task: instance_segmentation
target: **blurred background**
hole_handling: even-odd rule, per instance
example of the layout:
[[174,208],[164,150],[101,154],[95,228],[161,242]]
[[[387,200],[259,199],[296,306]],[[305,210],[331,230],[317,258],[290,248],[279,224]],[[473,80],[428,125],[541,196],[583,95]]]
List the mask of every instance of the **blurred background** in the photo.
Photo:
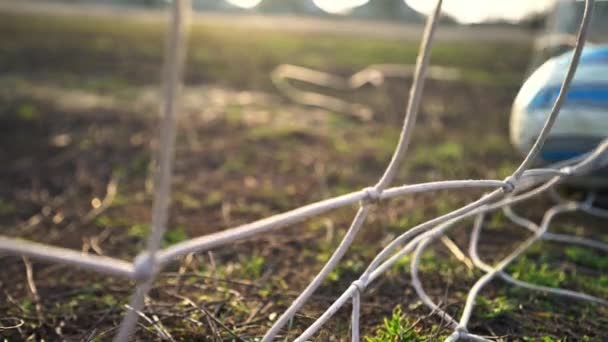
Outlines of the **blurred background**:
[[[163,246],[254,220],[373,184],[389,161],[399,133],[424,22],[435,2],[426,0],[195,0],[179,119],[170,225]],[[0,0],[0,233],[127,260],[142,249],[149,228],[154,158],[157,143],[162,59],[169,3],[163,0]],[[509,143],[508,124],[512,102],[527,74],[547,58],[571,47],[582,9],[582,2],[539,0],[446,0],[431,59],[432,68],[409,155],[396,183],[457,179],[502,179],[513,170],[521,158]],[[329,257],[354,214],[351,207],[211,253],[191,256],[169,267],[150,296],[144,314],[156,317],[174,339],[232,340],[235,334],[246,340],[261,335]],[[115,331],[132,287],[122,281],[51,265],[33,263],[38,296],[32,295],[21,258],[0,256],[0,317],[3,326],[22,324],[0,332],[10,340],[107,340]],[[564,337],[574,340],[607,340],[608,314],[605,307],[579,306],[558,299],[516,292],[499,285],[487,289],[469,328],[479,334],[547,341]],[[391,201],[375,212],[341,265],[282,335],[289,340],[305,327],[359,274],[381,246],[408,227],[462,205],[481,195],[476,191],[452,193],[423,194]],[[368,293],[363,304],[363,333],[372,341],[395,341],[383,318],[405,329],[407,340],[434,340],[449,332],[442,321],[429,315],[409,288],[408,260],[404,260]],[[517,262],[508,270],[518,278],[549,286],[564,286],[607,298],[606,256],[572,247],[566,251],[542,244],[525,257],[536,262]],[[424,257],[422,273],[433,298],[456,298],[460,302],[442,302],[453,315],[477,275],[439,245]],[[491,234],[484,245],[496,255],[509,250],[526,235],[510,229],[508,234]],[[348,310],[344,310],[319,336],[320,341],[338,340],[348,334]],[[586,233],[605,236],[602,225],[572,217],[556,225],[557,231],[581,234],[580,222],[592,227]],[[607,2],[599,1],[593,23],[592,42],[605,40]],[[167,339],[143,319],[138,335],[141,340]],[[541,199],[521,211],[538,222],[549,201]],[[467,225],[452,234],[456,245],[466,246]],[[202,310],[175,296],[175,290],[206,307]],[[505,228],[501,215],[491,220],[489,231]]]
[[[344,15],[359,18],[364,18],[384,20],[407,20],[420,21],[421,14],[429,13],[433,7],[433,3],[422,0],[389,0],[385,1],[353,0],[290,0],[286,1],[268,0],[195,0],[191,2],[196,10],[234,13],[285,14],[329,17],[333,15]],[[447,1],[444,7],[444,12],[451,20],[461,23],[477,23],[487,21],[503,22],[534,21],[535,17],[542,17],[556,0],[543,0],[532,2],[520,0],[515,1],[509,5],[499,1],[487,1],[471,0],[466,2]],[[25,1],[36,3],[52,2],[73,5],[88,5],[92,4],[116,6],[148,8],[159,8],[167,5],[168,1],[163,0],[36,0]]]

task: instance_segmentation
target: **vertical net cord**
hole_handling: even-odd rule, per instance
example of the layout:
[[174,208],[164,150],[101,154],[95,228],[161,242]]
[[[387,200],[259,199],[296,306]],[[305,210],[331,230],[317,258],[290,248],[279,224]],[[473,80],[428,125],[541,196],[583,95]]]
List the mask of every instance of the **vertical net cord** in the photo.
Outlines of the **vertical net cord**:
[[520,178],[524,171],[530,167],[540,152],[558,116],[564,102],[567,97],[567,93],[576,72],[585,43],[587,39],[590,23],[593,14],[594,0],[585,0],[585,7],[582,19],[576,39],[576,43],[569,68],[561,85],[559,93],[554,103],[550,113],[538,137],[524,160],[516,170],[512,176],[516,181]]
[[[336,250],[313,280],[301,293],[285,312],[278,319],[263,337],[262,342],[270,342],[305,303],[328,275],[339,263],[367,218],[369,211],[369,203],[379,201],[383,190],[392,182],[406,152],[416,120],[430,57],[430,52],[443,0],[438,0],[434,11],[427,21],[418,57],[408,104],[403,125],[395,152],[386,170],[378,182],[374,187],[366,189],[366,198],[362,200],[358,211],[349,229]],[[358,326],[360,310],[360,293],[352,299],[357,302],[353,304],[353,317],[357,319],[352,327],[352,341],[358,340]],[[366,286],[364,281],[362,285],[359,292]]]
[[454,318],[432,301],[432,300],[427,294],[423,287],[418,274],[420,261],[423,251],[441,234],[434,234],[420,242],[414,252],[410,267],[410,272],[412,279],[412,284],[418,296],[426,306],[430,308],[433,312],[441,318],[442,322],[446,320],[451,327],[456,329],[458,323]]
[[301,308],[331,271],[334,269],[348,249],[364,222],[370,210],[368,204],[362,204],[359,209],[349,229],[338,247],[327,262],[313,280],[301,293],[291,305],[271,327],[261,341],[271,341],[285,324],[294,316],[296,311]]
[[119,331],[114,340],[118,342],[128,341],[134,331],[138,318],[138,313],[144,306],[144,299],[151,288],[158,268],[156,254],[160,247],[161,242],[167,226],[171,192],[172,171],[176,130],[176,119],[178,108],[178,96],[181,85],[181,80],[184,67],[189,14],[191,8],[190,0],[173,0],[172,5],[170,28],[168,34],[166,46],[165,64],[163,72],[163,99],[162,116],[160,130],[158,162],[155,179],[154,195],[151,228],[151,233],[148,239],[146,251],[140,254],[134,262],[134,268],[136,283],[136,290],[131,300],[131,304],[120,326]]
[[442,6],[444,0],[438,0],[433,12],[427,21],[417,59],[410,95],[403,126],[396,149],[389,164],[384,173],[375,187],[380,191],[386,188],[393,180],[407,151],[411,137],[411,133],[416,123],[429,64],[431,48],[434,42],[434,36],[439,19]]
[[361,294],[362,290],[358,288],[353,296],[352,301],[351,325],[351,342],[358,342],[360,339],[360,329],[359,325],[360,321],[360,316]]

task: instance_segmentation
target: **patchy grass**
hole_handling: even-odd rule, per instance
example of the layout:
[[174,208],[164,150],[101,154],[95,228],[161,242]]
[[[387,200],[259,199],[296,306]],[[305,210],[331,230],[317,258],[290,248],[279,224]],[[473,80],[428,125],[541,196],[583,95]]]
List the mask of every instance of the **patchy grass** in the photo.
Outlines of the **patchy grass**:
[[446,335],[440,335],[438,332],[438,327],[434,326],[428,331],[424,331],[415,325],[419,322],[410,322],[407,315],[402,310],[400,306],[397,306],[393,311],[391,316],[384,319],[383,325],[375,331],[376,332],[372,335],[364,337],[366,342],[392,342],[427,341],[442,340],[448,337]]
[[[131,84],[154,83],[159,82],[165,24],[159,21],[120,18],[52,16],[29,15],[23,16],[0,14],[0,63],[5,71],[49,78],[64,85],[104,93],[126,88]],[[278,64],[287,63],[328,70],[355,70],[376,63],[415,63],[418,45],[410,43],[406,44],[367,38],[283,32],[207,25],[198,23],[193,26],[190,39],[186,79],[188,83],[212,82],[227,85],[237,85],[244,89],[269,88],[268,73]],[[512,65],[526,63],[530,46],[513,43],[506,46],[502,43],[445,43],[436,44],[433,54],[434,63],[461,68],[465,76],[473,81],[494,84],[518,84],[522,75],[513,72]]]
[[479,310],[482,314],[485,319],[495,319],[511,313],[518,307],[514,299],[505,296],[501,296],[490,299],[480,295],[477,299],[477,303],[479,306]]
[[590,267],[601,270],[605,270],[608,269],[608,255],[601,255],[601,254],[589,249],[573,246],[575,247],[567,247],[565,250],[565,255],[571,260],[581,266]]
[[558,287],[562,285],[566,279],[566,273],[562,270],[551,267],[551,265],[544,263],[540,263],[540,266],[537,261],[529,259],[525,257],[521,257],[514,263],[510,265],[508,269],[514,278],[535,284],[552,287]]
[[243,262],[244,276],[250,279],[256,279],[261,276],[266,262],[263,256],[255,255],[245,259]]

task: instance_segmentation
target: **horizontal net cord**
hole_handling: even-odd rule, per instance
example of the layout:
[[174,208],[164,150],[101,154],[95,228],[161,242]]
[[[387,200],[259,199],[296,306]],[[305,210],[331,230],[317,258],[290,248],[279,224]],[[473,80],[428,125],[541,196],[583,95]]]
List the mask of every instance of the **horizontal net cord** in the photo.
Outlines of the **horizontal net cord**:
[[[184,242],[183,244],[190,243],[198,245],[187,249],[179,244],[160,251],[157,256],[160,265],[173,259],[195,251],[207,251],[241,239],[260,234],[260,232],[249,231],[253,229],[277,229],[326,212],[335,209],[354,204],[366,198],[366,189],[304,206],[285,213],[244,225]],[[133,265],[125,260],[91,254],[84,254],[78,251],[66,248],[50,246],[30,241],[0,236],[0,251],[8,254],[19,255],[26,255],[42,261],[46,260],[94,271],[98,269],[96,265],[100,265],[99,270],[107,274],[135,280]],[[380,196],[380,200],[390,199],[410,194],[434,191],[470,188],[504,187],[505,182],[496,180],[456,180],[450,181],[432,182],[400,186],[387,189]],[[246,231],[252,235],[242,235],[237,231]],[[298,216],[300,212],[304,213],[302,217]],[[205,240],[204,244],[196,240]],[[173,249],[180,246],[180,251]],[[282,222],[284,216],[287,222]],[[553,171],[546,174],[553,175]],[[104,272],[105,268],[109,272]]]
[[134,274],[133,265],[129,262],[105,256],[87,254],[74,250],[58,247],[50,246],[45,244],[0,236],[0,252],[15,255],[21,255],[30,257],[33,259],[72,266],[113,276],[130,279],[134,280]]
[[[160,252],[159,259],[163,262],[167,262],[177,257],[194,252],[202,252],[229,243],[273,230],[281,228],[330,211],[336,209],[355,204],[363,200],[371,197],[367,189],[358,191],[306,205],[289,211],[243,225],[231,228],[173,245]],[[506,185],[503,181],[493,180],[456,180],[407,185],[387,189],[374,199],[385,200],[410,194],[443,190],[471,188],[498,188]]]

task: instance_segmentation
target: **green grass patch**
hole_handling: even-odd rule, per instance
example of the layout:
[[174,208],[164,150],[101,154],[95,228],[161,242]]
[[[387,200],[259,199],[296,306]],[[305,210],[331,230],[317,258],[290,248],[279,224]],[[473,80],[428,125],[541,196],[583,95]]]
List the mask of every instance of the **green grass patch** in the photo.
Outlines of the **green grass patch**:
[[35,120],[39,118],[39,110],[35,105],[31,104],[21,104],[17,109],[17,113],[16,113],[18,118],[24,121],[31,121]]
[[566,256],[571,260],[580,265],[588,267],[595,268],[602,270],[608,270],[608,255],[601,255],[597,253],[592,250],[580,247],[566,247],[565,252]]
[[166,247],[186,240],[190,238],[189,237],[188,235],[185,231],[183,227],[175,227],[177,228],[172,228],[167,230],[163,237],[163,247]]
[[517,304],[510,298],[503,296],[499,296],[495,298],[489,299],[483,296],[477,297],[477,302],[480,308],[479,309],[480,314],[486,319],[492,319],[500,317],[504,315],[508,314],[513,311],[517,308]]
[[509,272],[516,279],[532,283],[538,285],[553,287],[558,287],[562,285],[566,279],[566,273],[562,270],[543,262],[532,260],[526,257],[520,257],[516,262],[509,267]]
[[255,279],[259,278],[262,274],[263,269],[266,262],[265,257],[258,255],[254,255],[244,260],[243,267],[244,272],[246,277],[250,279]]
[[366,342],[403,342],[420,341],[443,340],[448,336],[440,336],[437,331],[439,327],[434,325],[428,332],[424,332],[412,323],[405,313],[403,313],[401,307],[397,306],[393,311],[391,316],[384,319],[383,325],[375,331],[376,332],[372,335],[364,337]]

